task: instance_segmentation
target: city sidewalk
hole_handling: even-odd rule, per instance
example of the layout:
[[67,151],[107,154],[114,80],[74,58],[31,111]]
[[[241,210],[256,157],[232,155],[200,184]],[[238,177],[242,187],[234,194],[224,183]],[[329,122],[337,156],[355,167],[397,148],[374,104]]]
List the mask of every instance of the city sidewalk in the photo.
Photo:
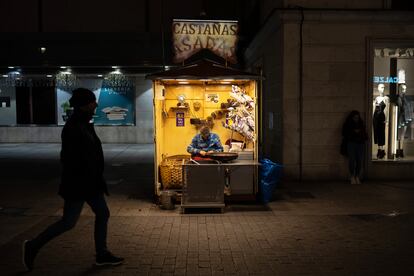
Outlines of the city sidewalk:
[[[265,206],[256,203],[227,205],[224,214],[201,212],[181,215],[178,208],[168,211],[159,209],[152,201],[153,183],[152,145],[104,145],[106,161],[106,178],[109,182],[111,195],[108,199],[111,212],[108,237],[109,248],[116,254],[126,258],[126,263],[118,267],[100,268],[94,267],[93,216],[87,205],[75,229],[50,242],[39,254],[35,263],[35,269],[28,275],[254,275],[414,275],[414,233],[414,184],[407,182],[392,182],[368,181],[361,185],[352,185],[339,181],[322,182],[282,183],[275,193],[275,200]],[[0,144],[1,189],[0,198],[0,275],[19,275],[25,273],[21,261],[21,243],[24,239],[31,238],[60,217],[62,201],[56,194],[59,177],[59,144]]]

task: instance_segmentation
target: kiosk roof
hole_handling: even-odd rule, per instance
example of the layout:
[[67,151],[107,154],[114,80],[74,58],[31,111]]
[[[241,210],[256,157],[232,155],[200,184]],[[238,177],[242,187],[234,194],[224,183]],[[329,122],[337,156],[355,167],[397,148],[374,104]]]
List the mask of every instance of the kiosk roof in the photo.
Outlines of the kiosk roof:
[[170,79],[181,80],[194,80],[205,79],[220,80],[224,79],[245,80],[257,80],[261,78],[260,75],[232,68],[213,61],[208,59],[201,59],[201,60],[169,70],[153,73],[146,76],[147,79],[156,80]]

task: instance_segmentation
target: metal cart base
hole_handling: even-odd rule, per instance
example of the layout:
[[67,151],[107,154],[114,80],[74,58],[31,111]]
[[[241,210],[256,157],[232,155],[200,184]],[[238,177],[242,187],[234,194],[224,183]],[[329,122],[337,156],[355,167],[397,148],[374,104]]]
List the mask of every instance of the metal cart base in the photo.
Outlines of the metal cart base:
[[215,162],[209,163],[195,164],[191,162],[188,162],[183,165],[183,191],[181,201],[181,211],[184,212],[189,208],[220,208],[223,213],[225,205],[224,200],[225,169]]

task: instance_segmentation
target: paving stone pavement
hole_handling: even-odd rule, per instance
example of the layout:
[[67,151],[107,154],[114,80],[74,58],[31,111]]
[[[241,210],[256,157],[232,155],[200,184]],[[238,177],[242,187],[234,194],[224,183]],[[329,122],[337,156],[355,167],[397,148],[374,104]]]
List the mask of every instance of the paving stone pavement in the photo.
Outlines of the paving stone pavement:
[[[104,145],[106,160],[106,178],[110,181],[112,194],[108,199],[111,212],[108,235],[108,246],[113,252],[126,258],[125,264],[116,267],[98,268],[94,266],[93,215],[86,206],[75,228],[52,241],[44,247],[37,257],[34,270],[27,275],[414,275],[414,184],[407,182],[366,182],[362,185],[352,186],[340,181],[320,182],[283,183],[275,193],[275,200],[265,206],[256,203],[244,204],[228,204],[224,214],[208,212],[195,212],[188,214],[180,214],[178,209],[168,211],[159,209],[152,201],[152,145]],[[21,263],[21,242],[36,235],[48,225],[60,218],[62,201],[56,194],[59,172],[58,155],[59,145],[49,144],[0,144],[0,167],[5,168],[1,182],[0,209],[0,275],[17,275],[26,274]],[[311,197],[296,196],[310,193]]]

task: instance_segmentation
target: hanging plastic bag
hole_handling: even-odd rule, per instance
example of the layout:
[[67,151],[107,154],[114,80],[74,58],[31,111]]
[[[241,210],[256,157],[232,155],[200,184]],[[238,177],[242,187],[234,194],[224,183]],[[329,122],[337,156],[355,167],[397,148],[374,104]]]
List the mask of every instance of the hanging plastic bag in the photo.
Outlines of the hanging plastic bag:
[[268,159],[261,159],[260,161],[261,165],[259,171],[259,177],[260,175],[259,184],[259,196],[260,200],[264,203],[268,203],[272,198],[272,196],[277,184],[280,180],[281,175],[283,166]]

